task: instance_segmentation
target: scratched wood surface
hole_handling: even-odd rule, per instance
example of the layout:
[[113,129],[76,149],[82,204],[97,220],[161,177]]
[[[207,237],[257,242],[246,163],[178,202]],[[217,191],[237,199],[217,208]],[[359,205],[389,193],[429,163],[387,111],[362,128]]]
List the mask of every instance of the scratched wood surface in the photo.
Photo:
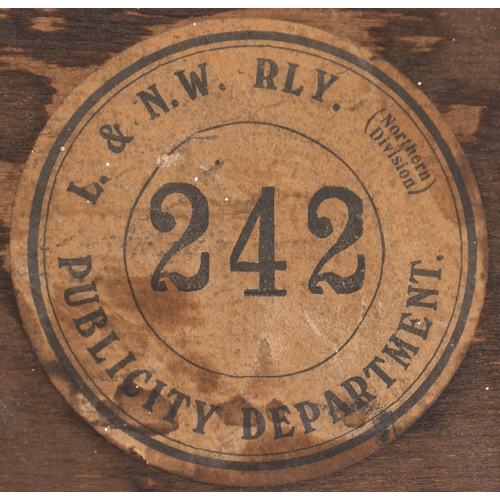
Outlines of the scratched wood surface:
[[460,369],[441,397],[411,429],[389,446],[354,466],[326,477],[268,490],[500,490],[500,329],[498,322],[500,309],[500,11],[476,10],[419,11],[371,10],[242,10],[225,12],[213,10],[134,10],[0,10],[0,490],[158,490],[211,491],[228,489],[190,481],[152,468],[112,446],[75,414],[55,390],[35,358],[21,326],[10,278],[8,253],[11,210],[19,177],[37,136],[52,113],[77,84],[113,55],[177,22],[212,17],[251,16],[290,20],[321,28],[361,44],[388,60],[421,88],[444,115],[460,141],[474,171],[483,199],[489,235],[489,278],[485,306],[476,336]]

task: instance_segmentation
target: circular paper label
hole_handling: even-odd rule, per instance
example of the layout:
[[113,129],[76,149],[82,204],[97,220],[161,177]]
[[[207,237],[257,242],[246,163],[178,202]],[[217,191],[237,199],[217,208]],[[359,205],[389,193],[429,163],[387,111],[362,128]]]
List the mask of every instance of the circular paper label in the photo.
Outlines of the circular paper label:
[[357,48],[317,30],[282,22],[232,20],[205,22],[179,28],[142,43],[110,61],[69,97],[44,129],[24,173],[15,205],[12,251],[13,274],[25,328],[48,375],[70,403],[91,425],[126,452],[135,452],[151,464],[198,480],[239,485],[272,484],[316,476],[356,462],[402,432],[424,412],[452,377],[474,333],[484,295],[486,249],[484,223],[478,192],[463,153],[430,102],[392,67]]

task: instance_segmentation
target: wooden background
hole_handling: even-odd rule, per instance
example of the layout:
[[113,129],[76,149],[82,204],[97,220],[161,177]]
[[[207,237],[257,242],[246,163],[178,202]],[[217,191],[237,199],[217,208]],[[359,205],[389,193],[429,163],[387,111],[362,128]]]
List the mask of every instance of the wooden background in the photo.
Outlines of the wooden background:
[[241,10],[225,12],[210,10],[0,10],[0,490],[222,490],[227,489],[198,483],[154,469],[109,444],[74,413],[56,391],[37,362],[22,329],[10,279],[8,250],[11,209],[21,171],[38,135],[53,112],[78,83],[116,53],[186,18],[250,16],[290,20],[318,27],[361,44],[389,61],[422,89],[444,115],[460,141],[474,171],[483,200],[488,228],[490,253],[489,278],[485,306],[476,336],[460,369],[441,397],[411,429],[389,446],[354,466],[326,477],[269,490],[500,490],[500,327],[500,139],[500,10],[381,10]]

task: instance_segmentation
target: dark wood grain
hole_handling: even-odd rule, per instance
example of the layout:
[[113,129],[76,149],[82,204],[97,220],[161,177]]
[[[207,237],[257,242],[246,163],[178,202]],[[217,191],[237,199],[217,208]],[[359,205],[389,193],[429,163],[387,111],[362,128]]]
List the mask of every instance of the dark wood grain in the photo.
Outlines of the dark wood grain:
[[190,18],[252,16],[291,20],[318,27],[364,45],[387,60],[420,86],[447,119],[459,139],[475,173],[484,204],[489,236],[490,260],[486,302],[476,336],[460,369],[440,398],[414,426],[392,444],[352,467],[319,479],[272,489],[283,490],[500,490],[500,266],[500,10],[389,10],[275,10],[226,12],[211,10],[75,10],[2,10],[0,16],[0,490],[222,490],[226,489],[194,482],[151,468],[109,444],[70,409],[44,374],[31,349],[21,326],[10,277],[8,255],[10,217],[16,188],[24,164],[40,131],[54,110],[78,83],[114,54],[182,20]]

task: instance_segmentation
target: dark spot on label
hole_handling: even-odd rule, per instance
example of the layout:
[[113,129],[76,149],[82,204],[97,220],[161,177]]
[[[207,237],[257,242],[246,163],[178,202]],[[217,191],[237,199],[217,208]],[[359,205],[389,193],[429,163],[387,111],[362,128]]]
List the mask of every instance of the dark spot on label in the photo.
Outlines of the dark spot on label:
[[282,402],[276,399],[271,400],[266,406],[267,411],[270,408],[276,408],[281,407],[286,405]]
[[239,395],[226,402],[220,405],[220,408],[216,412],[226,425],[242,425],[243,420],[242,413],[242,407],[251,407],[252,405],[246,400],[241,396]]

